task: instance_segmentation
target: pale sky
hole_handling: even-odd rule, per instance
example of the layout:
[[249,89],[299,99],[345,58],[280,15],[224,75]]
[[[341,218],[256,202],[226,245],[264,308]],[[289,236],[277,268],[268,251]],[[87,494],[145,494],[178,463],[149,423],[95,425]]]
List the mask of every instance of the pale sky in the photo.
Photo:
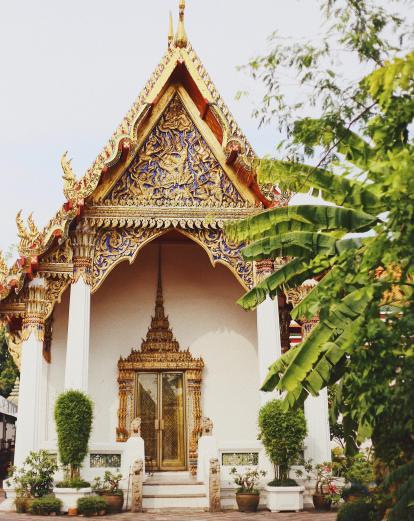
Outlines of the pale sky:
[[[0,249],[7,250],[16,240],[15,215],[22,207],[24,218],[31,210],[39,227],[45,224],[63,202],[60,156],[67,149],[78,177],[85,173],[123,117],[165,52],[167,41],[168,12],[172,11],[176,23],[179,0],[27,0],[11,1],[1,0],[0,32]],[[318,0],[187,0],[186,27],[189,39],[238,122],[259,155],[272,153],[278,137],[274,127],[258,128],[258,123],[250,114],[262,95],[261,85],[236,69],[258,53],[263,53],[267,47],[266,39],[275,29],[282,35],[295,38],[311,37],[319,32],[320,20]],[[235,96],[238,90],[248,90],[251,96],[237,101]]]

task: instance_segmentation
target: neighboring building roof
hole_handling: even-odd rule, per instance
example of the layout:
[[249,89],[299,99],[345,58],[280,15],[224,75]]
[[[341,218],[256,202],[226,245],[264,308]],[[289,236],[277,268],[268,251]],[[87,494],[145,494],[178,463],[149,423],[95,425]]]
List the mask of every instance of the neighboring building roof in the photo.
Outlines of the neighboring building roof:
[[2,396],[0,396],[0,413],[3,414],[10,416],[17,417],[17,404],[13,403]]

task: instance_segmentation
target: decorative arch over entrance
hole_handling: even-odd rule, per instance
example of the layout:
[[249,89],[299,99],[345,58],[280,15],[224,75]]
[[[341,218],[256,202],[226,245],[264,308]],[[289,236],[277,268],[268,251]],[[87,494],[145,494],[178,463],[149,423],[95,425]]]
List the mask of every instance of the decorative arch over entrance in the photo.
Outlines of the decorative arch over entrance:
[[225,235],[221,227],[203,226],[193,228],[180,226],[175,226],[169,221],[162,227],[157,226],[157,223],[147,220],[147,225],[138,228],[132,227],[98,228],[96,236],[93,267],[93,279],[92,292],[96,292],[109,274],[120,262],[127,261],[133,263],[142,248],[150,242],[167,233],[175,230],[197,243],[206,251],[213,266],[219,263],[227,266],[246,290],[253,285],[253,271],[252,264],[244,261],[241,254],[241,250],[244,245],[231,243]]
[[174,338],[164,307],[161,271],[159,267],[155,309],[145,340],[143,340],[139,351],[133,349],[128,357],[120,359],[118,363],[119,405],[118,414],[117,441],[126,441],[130,435],[129,429],[133,418],[141,417],[141,427],[144,440],[146,457],[150,457],[152,467],[161,470],[189,469],[195,475],[197,468],[197,453],[198,439],[201,434],[201,387],[204,364],[202,358],[194,358],[188,350],[181,352],[178,341]]

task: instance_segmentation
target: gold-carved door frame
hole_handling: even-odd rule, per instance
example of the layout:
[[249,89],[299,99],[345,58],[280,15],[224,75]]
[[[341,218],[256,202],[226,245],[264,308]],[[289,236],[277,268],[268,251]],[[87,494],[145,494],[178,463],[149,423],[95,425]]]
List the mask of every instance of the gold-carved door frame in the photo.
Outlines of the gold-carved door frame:
[[119,387],[119,403],[117,435],[117,441],[122,442],[126,441],[130,435],[130,426],[135,415],[136,405],[135,400],[136,392],[135,387],[136,373],[145,371],[152,372],[166,371],[171,372],[183,372],[184,380],[186,403],[185,415],[187,419],[187,458],[189,469],[193,475],[197,472],[198,440],[202,431],[201,422],[202,417],[201,404],[201,391],[203,363],[202,359],[194,359],[189,351],[179,351],[175,353],[157,353],[152,353],[148,356],[140,351],[133,350],[126,359],[120,359],[118,363],[119,375],[118,379]]
[[187,458],[189,469],[193,475],[197,472],[197,463],[198,441],[202,431],[201,388],[204,363],[201,358],[194,358],[188,349],[181,351],[178,343],[174,337],[164,310],[163,294],[160,268],[159,271],[155,310],[146,337],[142,342],[140,350],[132,350],[129,356],[118,361],[119,406],[118,415],[118,426],[116,432],[117,441],[124,442],[129,438],[130,434],[131,423],[135,416],[136,406],[135,400],[136,394],[135,390],[136,372],[184,372],[184,383],[185,387],[187,428],[188,451]]

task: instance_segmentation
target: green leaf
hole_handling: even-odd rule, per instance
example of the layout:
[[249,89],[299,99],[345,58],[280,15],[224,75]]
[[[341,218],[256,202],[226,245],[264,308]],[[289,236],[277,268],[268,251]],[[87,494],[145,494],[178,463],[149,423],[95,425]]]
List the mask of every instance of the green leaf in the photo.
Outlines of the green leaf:
[[330,341],[334,340],[362,314],[373,297],[373,289],[371,287],[355,290],[347,295],[338,303],[333,305],[330,310],[328,316],[320,321],[307,338],[295,352],[295,357],[291,360],[290,364],[279,383],[278,388],[282,390],[292,391],[305,380],[308,373],[314,366],[317,362],[321,353],[324,349],[325,344]]
[[367,213],[377,215],[379,212],[386,211],[386,206],[381,202],[380,195],[377,188],[373,185],[366,185],[359,181],[335,174],[325,169],[319,168],[304,164],[271,159],[263,159],[260,164],[258,175],[261,183],[270,183],[277,184],[280,178],[287,178],[290,176],[297,181],[298,187],[302,193],[314,188],[313,195],[317,195],[320,190],[324,199],[340,206],[349,207],[355,209],[360,209]]
[[346,250],[358,248],[362,245],[363,241],[358,238],[351,238],[342,240],[338,240],[333,236],[325,233],[307,232],[291,232],[275,237],[266,237],[243,248],[242,253],[243,257],[247,260],[260,260],[264,259],[290,256],[301,257],[308,259],[317,255],[336,255]]
[[229,223],[225,229],[231,239],[241,241],[247,240],[252,241],[267,236],[279,235],[291,231],[327,231],[340,230],[350,232],[365,232],[374,226],[378,222],[376,217],[361,211],[336,206],[318,205],[285,206],[279,207],[239,221]]

